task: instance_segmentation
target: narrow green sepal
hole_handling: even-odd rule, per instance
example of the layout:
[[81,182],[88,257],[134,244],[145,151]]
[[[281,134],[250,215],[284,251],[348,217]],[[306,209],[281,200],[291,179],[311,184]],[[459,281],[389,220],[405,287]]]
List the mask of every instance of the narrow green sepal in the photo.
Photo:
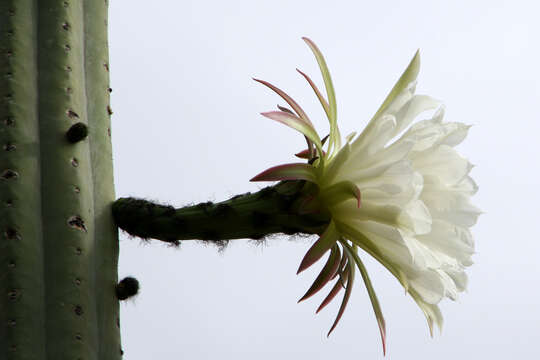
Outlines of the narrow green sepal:
[[407,278],[403,271],[390,263],[384,258],[375,244],[367,237],[362,233],[353,227],[341,222],[335,221],[337,229],[343,236],[351,241],[355,245],[364,250],[390,271],[403,286],[407,293],[409,289],[409,286]]
[[418,75],[420,67],[420,54],[418,49],[413,58],[404,72],[401,76],[385,99],[383,103],[377,111],[373,118],[377,118],[381,114],[382,114],[390,104],[411,82],[415,81]]
[[345,251],[352,257],[358,268],[360,272],[366,287],[376,317],[380,332],[382,342],[383,350],[383,354],[387,353],[386,352],[386,329],[385,320],[376,294],[366,268],[358,255],[356,246],[351,247],[346,241],[341,241],[342,245]]
[[272,167],[253,177],[250,181],[270,181],[293,180],[304,180],[312,182],[316,182],[316,172],[314,167],[308,164],[302,163],[292,163],[288,164],[285,164]]
[[335,245],[339,237],[339,233],[337,231],[334,223],[331,221],[327,228],[317,241],[313,244],[311,248],[308,250],[300,264],[297,274],[303,271],[309,267],[317,261],[329,250]]
[[[332,301],[343,288],[343,284],[347,281],[348,277],[348,272],[343,270],[344,269],[340,269],[336,275],[336,276],[339,275],[339,278],[334,285],[334,286],[323,301],[322,302],[316,311],[317,314]],[[342,259],[345,259],[348,257],[344,254]],[[347,261],[345,260],[344,265],[347,266]]]
[[[342,302],[335,320],[332,326],[327,335],[328,336],[333,332],[340,320],[346,308],[349,301],[351,295],[355,277],[355,268],[353,263],[354,261],[349,257],[348,266],[346,270],[347,276],[347,282],[345,286],[345,293],[343,297]],[[340,284],[338,280],[338,284]]]
[[322,289],[332,278],[339,268],[341,256],[341,253],[338,246],[334,245],[331,250],[331,252],[325,265],[311,286],[298,302],[300,302],[312,296]]
[[320,194],[322,201],[331,206],[350,199],[354,197],[357,201],[357,207],[360,208],[361,204],[361,193],[359,187],[351,181],[346,180],[335,184],[323,190]]

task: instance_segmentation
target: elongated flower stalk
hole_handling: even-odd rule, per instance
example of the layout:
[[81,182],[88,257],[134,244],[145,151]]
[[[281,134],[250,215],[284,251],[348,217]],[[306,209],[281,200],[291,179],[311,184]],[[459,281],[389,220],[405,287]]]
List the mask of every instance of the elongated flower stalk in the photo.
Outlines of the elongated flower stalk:
[[300,233],[311,234],[318,234],[328,225],[329,215],[324,213],[303,214],[299,212],[300,207],[311,195],[306,192],[305,181],[283,181],[274,186],[267,187],[255,193],[246,193],[216,204],[209,202],[177,209],[170,206],[156,204],[143,199],[127,198],[120,198],[113,204],[113,212],[115,220],[119,227],[131,235],[145,239],[149,238],[161,240],[175,245],[180,240],[188,240],[195,239],[209,241],[221,246],[227,241],[233,239],[261,239],[269,234],[282,233],[291,235]]
[[118,299],[116,294],[118,246],[117,229],[113,222],[110,205],[114,199],[110,131],[107,26],[107,1],[34,0],[2,0],[0,4],[0,172],[0,267],[0,359],[60,359],[109,360],[121,358]]

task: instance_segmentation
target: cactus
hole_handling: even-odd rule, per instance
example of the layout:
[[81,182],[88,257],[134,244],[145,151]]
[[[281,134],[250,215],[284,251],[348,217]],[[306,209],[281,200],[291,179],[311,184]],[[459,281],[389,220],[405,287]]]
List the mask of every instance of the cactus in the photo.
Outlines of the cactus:
[[0,359],[119,359],[121,355],[117,290],[118,234],[112,218],[110,205],[114,198],[111,149],[107,36],[107,0],[42,0],[1,0],[0,5],[0,189],[0,296]]
[[[459,123],[441,123],[442,112],[437,112],[427,125],[414,125],[391,145],[383,146],[412,119],[410,113],[434,108],[436,103],[423,96],[412,96],[419,63],[418,53],[365,130],[353,142],[354,132],[343,144],[337,127],[335,94],[325,60],[313,41],[304,38],[318,61],[328,96],[326,100],[308,76],[301,72],[315,92],[330,121],[330,135],[322,140],[301,107],[281,90],[263,80],[257,80],[279,94],[294,111],[284,107],[261,114],[303,133],[309,148],[295,155],[309,161],[275,166],[254,177],[252,181],[282,181],[277,184],[215,204],[210,202],[178,209],[133,198],[115,199],[110,136],[109,73],[107,42],[107,0],[0,0],[0,359],[59,359],[106,360],[121,359],[119,301],[138,294],[139,282],[130,276],[118,283],[118,226],[133,236],[158,239],[175,244],[180,240],[199,239],[223,246],[230,239],[248,238],[259,239],[273,233],[320,235],[300,263],[299,273],[329,253],[328,261],[300,302],[314,294],[334,278],[336,283],[318,311],[331,301],[342,287],[347,287],[331,333],[346,308],[357,267],[365,284],[376,315],[385,351],[385,322],[367,271],[358,255],[358,247],[374,257],[398,279],[426,315],[430,329],[443,323],[437,303],[441,298],[465,289],[460,282],[474,249],[471,237],[461,253],[440,254],[441,248],[431,248],[421,241],[438,236],[430,233],[432,219],[427,207],[431,206],[438,221],[465,234],[481,212],[467,202],[478,187],[467,174],[471,167],[450,148],[464,139],[468,127]],[[430,196],[436,191],[460,195],[456,209],[442,209]],[[444,161],[453,161],[455,167],[463,170],[463,182],[455,185],[445,172],[436,175]],[[426,199],[420,200],[423,182],[413,180],[438,175],[446,187],[426,187]],[[407,251],[438,260],[432,268],[411,262]],[[439,136],[426,150],[422,131]],[[391,166],[396,166],[397,173],[385,178]],[[373,197],[362,201],[362,190]],[[417,153],[408,158],[413,145],[417,146]],[[459,222],[449,214],[460,213]],[[390,246],[384,236],[392,233]],[[322,150],[328,137],[328,148]]]

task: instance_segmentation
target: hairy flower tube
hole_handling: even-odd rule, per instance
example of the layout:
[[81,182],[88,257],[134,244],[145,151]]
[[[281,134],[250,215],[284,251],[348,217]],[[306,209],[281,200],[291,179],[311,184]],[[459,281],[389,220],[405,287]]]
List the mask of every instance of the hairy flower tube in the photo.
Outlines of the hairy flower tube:
[[[453,149],[466,137],[469,127],[459,122],[443,122],[444,108],[439,101],[424,95],[415,95],[416,78],[419,71],[420,61],[418,52],[414,57],[379,109],[360,134],[351,134],[342,141],[337,122],[337,106],[333,85],[325,60],[316,45],[307,38],[303,38],[314,54],[321,71],[326,91],[326,99],[308,75],[298,70],[313,89],[325,112],[330,124],[329,136],[321,139],[307,115],[293,99],[280,89],[265,81],[255,79],[275,92],[291,107],[278,106],[279,110],[261,113],[266,117],[284,124],[300,132],[307,140],[307,149],[295,155],[307,159],[307,163],[294,163],[275,166],[254,177],[251,181],[304,180],[311,194],[301,206],[303,213],[320,212],[329,214],[329,224],[305,255],[297,272],[305,270],[329,252],[326,262],[313,284],[300,300],[306,300],[334,279],[335,283],[317,311],[321,311],[344,287],[345,293],[336,318],[328,334],[332,332],[343,314],[352,290],[356,269],[358,269],[368,292],[379,327],[385,352],[385,321],[375,292],[358,250],[362,250],[373,257],[393,274],[418,305],[426,317],[432,336],[434,323],[441,329],[443,320],[438,304],[445,296],[453,300],[467,287],[466,267],[472,264],[471,256],[474,252],[474,243],[469,228],[475,224],[480,212],[468,199],[477,191],[477,186],[470,176],[471,164]],[[428,119],[412,123],[418,116],[428,110],[432,115]]]

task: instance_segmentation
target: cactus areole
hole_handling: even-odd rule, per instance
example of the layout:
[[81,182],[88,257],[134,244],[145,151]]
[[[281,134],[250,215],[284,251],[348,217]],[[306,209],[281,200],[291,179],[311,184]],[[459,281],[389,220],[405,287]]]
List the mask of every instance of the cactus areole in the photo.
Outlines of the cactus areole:
[[110,134],[107,14],[108,0],[1,0],[0,5],[0,311],[0,359],[54,359],[109,360],[121,358],[118,299],[116,295],[118,246],[118,233],[110,212],[114,194]]

